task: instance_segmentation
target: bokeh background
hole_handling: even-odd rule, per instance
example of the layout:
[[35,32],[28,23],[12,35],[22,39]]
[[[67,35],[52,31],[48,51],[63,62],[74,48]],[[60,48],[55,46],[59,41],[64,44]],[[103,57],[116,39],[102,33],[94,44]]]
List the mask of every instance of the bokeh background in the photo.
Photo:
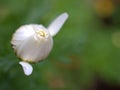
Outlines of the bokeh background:
[[[120,90],[120,1],[118,0],[0,0],[0,90]],[[11,46],[10,42],[12,35],[19,26],[26,24],[36,23],[37,24],[42,24],[47,27],[52,20],[56,17],[63,12],[67,12],[70,16],[59,33],[54,38],[54,47],[50,55],[46,59],[39,63],[33,64],[34,70],[33,74],[29,76],[25,76],[20,65],[18,64],[19,60],[15,55]]]

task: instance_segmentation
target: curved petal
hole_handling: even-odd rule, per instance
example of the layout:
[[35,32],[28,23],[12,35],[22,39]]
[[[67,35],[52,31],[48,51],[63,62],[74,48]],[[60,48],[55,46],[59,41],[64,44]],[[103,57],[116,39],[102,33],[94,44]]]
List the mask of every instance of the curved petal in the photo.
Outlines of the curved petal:
[[68,18],[68,14],[66,13],[64,13],[60,15],[49,25],[48,29],[51,35],[51,36],[55,36],[59,31],[67,19]]
[[28,76],[32,74],[33,68],[29,63],[22,61],[18,63],[22,66],[24,73],[24,74]]

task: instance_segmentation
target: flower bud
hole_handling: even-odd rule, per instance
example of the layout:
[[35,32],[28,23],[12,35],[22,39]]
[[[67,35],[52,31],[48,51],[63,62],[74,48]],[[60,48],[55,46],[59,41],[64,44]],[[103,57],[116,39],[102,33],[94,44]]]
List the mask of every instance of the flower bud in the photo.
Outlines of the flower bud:
[[16,54],[22,61],[21,60],[20,64],[22,67],[24,71],[24,72],[26,75],[30,75],[31,74],[33,69],[30,69],[33,67],[28,63],[31,62],[37,62],[42,60],[46,58],[49,54],[53,46],[53,41],[52,36],[54,36],[59,32],[60,28],[61,28],[68,17],[68,14],[66,13],[64,13],[59,16],[50,24],[48,28],[46,28],[42,25],[34,24],[24,25],[17,29],[15,33],[13,35],[11,42],[13,48]]

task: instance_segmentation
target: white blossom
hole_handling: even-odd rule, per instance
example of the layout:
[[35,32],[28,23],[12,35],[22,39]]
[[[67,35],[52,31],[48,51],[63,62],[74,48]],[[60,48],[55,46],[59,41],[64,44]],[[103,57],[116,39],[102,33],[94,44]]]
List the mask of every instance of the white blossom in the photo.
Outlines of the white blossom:
[[67,19],[68,18],[68,14],[67,13],[63,13],[54,20],[53,21],[48,27],[49,28],[45,28],[43,25],[35,24],[24,25],[17,29],[15,33],[13,35],[11,42],[13,48],[16,54],[22,61],[21,60],[19,64],[22,66],[22,67],[24,71],[25,75],[30,75],[32,73],[33,69],[30,63],[29,65],[29,62],[37,62],[42,60],[46,58],[49,54],[53,46],[53,41],[52,37],[56,35],[59,31]]

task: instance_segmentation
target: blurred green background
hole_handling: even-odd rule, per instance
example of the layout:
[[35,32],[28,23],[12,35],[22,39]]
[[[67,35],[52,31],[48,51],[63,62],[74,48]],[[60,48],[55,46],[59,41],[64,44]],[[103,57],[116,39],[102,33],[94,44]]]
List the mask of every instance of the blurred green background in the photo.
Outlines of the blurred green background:
[[[118,0],[0,0],[0,90],[120,90],[120,1]],[[25,76],[20,65],[18,64],[19,60],[15,55],[11,46],[10,42],[12,35],[18,27],[25,24],[29,24],[33,23],[38,24],[42,24],[47,27],[52,20],[57,16],[63,12],[67,12],[70,16],[59,33],[54,38],[54,47],[52,51],[49,56],[43,61],[33,65],[34,69],[33,73],[29,76]]]

